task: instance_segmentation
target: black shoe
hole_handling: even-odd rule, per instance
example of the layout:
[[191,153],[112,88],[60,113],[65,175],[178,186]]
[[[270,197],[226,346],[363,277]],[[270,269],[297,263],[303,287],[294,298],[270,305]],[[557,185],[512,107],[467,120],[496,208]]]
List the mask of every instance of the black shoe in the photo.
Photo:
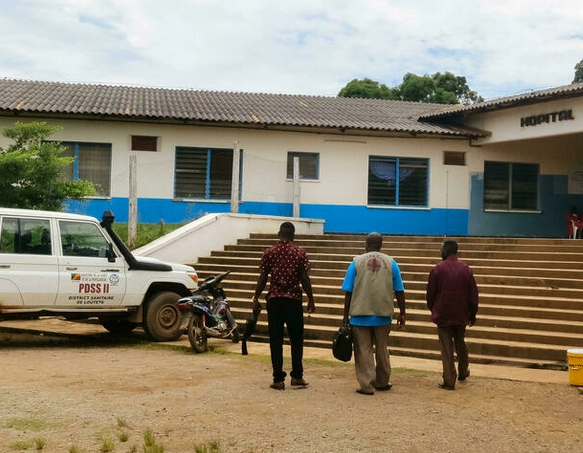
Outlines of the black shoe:
[[359,388],[359,389],[356,390],[357,393],[364,395],[374,395],[374,391],[367,391]]
[[445,390],[451,390],[451,391],[455,390],[455,388],[451,386],[449,386],[443,383],[439,383],[441,384],[438,384],[438,387]]
[[391,389],[393,385],[390,381],[389,383],[383,386],[379,387],[375,387],[376,390],[381,391],[386,391],[391,390]]
[[467,373],[468,374],[462,375],[461,374],[458,378],[458,381],[465,381],[470,375],[469,369]]

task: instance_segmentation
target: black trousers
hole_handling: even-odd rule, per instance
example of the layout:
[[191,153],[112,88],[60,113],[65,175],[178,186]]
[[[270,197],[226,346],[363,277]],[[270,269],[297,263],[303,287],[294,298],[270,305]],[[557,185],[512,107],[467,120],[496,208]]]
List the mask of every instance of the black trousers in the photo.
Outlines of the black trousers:
[[267,301],[268,323],[268,328],[270,343],[271,358],[273,370],[273,382],[283,382],[287,374],[283,369],[283,356],[284,326],[287,326],[291,347],[292,370],[290,374],[293,378],[303,378],[303,343],[304,325],[302,301],[286,298],[271,298]]

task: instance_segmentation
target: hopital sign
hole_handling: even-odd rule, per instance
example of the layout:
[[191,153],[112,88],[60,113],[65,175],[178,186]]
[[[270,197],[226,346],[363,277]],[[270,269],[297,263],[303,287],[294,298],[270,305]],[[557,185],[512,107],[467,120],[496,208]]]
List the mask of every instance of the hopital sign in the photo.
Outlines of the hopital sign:
[[567,110],[564,110],[541,114],[520,118],[520,127],[536,126],[545,123],[558,122],[556,121],[575,120],[571,109]]

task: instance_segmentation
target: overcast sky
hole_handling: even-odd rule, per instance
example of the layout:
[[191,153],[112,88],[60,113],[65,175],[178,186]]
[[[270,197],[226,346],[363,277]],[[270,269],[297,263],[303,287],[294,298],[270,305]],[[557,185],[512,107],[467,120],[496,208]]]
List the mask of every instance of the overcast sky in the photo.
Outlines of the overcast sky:
[[173,88],[335,96],[351,79],[367,77],[390,86],[398,85],[407,71],[420,75],[449,71],[467,78],[468,85],[486,99],[568,84],[573,81],[575,64],[583,59],[583,0],[50,0],[0,0],[0,77],[31,80],[97,83]]

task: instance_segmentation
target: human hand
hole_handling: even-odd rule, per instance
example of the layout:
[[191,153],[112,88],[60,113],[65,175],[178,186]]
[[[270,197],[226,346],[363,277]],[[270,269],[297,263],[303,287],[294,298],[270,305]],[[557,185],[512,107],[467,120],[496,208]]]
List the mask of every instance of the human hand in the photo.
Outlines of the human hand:
[[308,313],[314,313],[315,311],[315,304],[313,300],[309,301],[308,300],[307,310],[308,308]]
[[260,303],[258,299],[255,296],[253,299],[253,307],[252,311],[255,313],[259,313],[260,312],[262,308]]

